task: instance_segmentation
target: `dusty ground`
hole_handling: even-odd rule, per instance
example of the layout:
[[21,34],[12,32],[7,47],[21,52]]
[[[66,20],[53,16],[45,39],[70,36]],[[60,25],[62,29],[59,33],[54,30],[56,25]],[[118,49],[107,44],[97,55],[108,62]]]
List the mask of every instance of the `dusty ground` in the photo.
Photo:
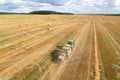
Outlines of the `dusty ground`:
[[[75,47],[70,59],[66,62],[61,64],[51,63],[51,64],[48,69],[39,79],[40,80],[119,80],[120,76],[119,73],[120,71],[117,65],[119,63],[120,51],[120,26],[119,28],[120,22],[119,23],[120,17],[108,16],[100,16],[68,15],[50,15],[46,16],[42,15],[43,16],[37,15],[1,15],[0,18],[0,80],[8,80],[14,77],[15,77],[15,80],[23,80],[38,63],[43,60],[46,56],[50,54],[51,51],[55,49],[55,47],[57,44],[65,42],[66,40],[71,38],[75,40]],[[38,74],[36,72],[33,77]],[[32,78],[28,80],[34,80]]]

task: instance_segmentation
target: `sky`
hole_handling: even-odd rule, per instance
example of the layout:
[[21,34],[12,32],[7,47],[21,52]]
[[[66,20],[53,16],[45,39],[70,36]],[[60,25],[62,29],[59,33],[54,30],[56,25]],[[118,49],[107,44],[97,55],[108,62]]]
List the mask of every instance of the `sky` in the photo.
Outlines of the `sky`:
[[36,10],[49,10],[62,12],[66,12],[78,14],[116,14],[120,13],[120,0],[0,0],[0,12],[19,12],[17,13],[22,12],[28,12]]

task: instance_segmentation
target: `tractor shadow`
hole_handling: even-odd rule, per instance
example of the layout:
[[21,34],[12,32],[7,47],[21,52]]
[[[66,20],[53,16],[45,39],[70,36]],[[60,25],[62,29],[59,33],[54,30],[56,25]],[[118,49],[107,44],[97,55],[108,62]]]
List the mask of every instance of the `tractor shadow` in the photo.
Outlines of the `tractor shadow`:
[[51,53],[51,61],[55,63],[59,62],[58,61],[58,57],[60,53],[60,49],[61,50],[63,46],[57,45],[55,51],[54,49]]

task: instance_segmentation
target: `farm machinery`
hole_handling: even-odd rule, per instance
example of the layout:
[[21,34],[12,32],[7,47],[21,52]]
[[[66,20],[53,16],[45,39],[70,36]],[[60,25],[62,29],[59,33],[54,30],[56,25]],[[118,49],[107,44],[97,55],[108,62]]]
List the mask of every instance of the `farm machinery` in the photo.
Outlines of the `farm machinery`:
[[58,54],[58,58],[57,62],[60,63],[60,62],[64,62],[69,59],[73,50],[75,44],[74,40],[68,40],[68,42],[61,48],[63,49],[59,49],[61,50],[56,54]]

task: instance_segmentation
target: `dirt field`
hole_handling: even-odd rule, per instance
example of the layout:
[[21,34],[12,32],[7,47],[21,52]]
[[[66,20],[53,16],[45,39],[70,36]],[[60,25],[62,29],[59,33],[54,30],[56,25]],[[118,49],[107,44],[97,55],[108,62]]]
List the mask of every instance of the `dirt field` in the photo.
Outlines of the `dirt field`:
[[[120,17],[110,16],[97,16],[77,15],[0,15],[0,80],[120,80]],[[63,44],[70,39],[76,40],[75,41],[75,47],[73,51],[70,59],[64,63],[58,64],[51,61],[51,53],[55,48],[58,44]]]

